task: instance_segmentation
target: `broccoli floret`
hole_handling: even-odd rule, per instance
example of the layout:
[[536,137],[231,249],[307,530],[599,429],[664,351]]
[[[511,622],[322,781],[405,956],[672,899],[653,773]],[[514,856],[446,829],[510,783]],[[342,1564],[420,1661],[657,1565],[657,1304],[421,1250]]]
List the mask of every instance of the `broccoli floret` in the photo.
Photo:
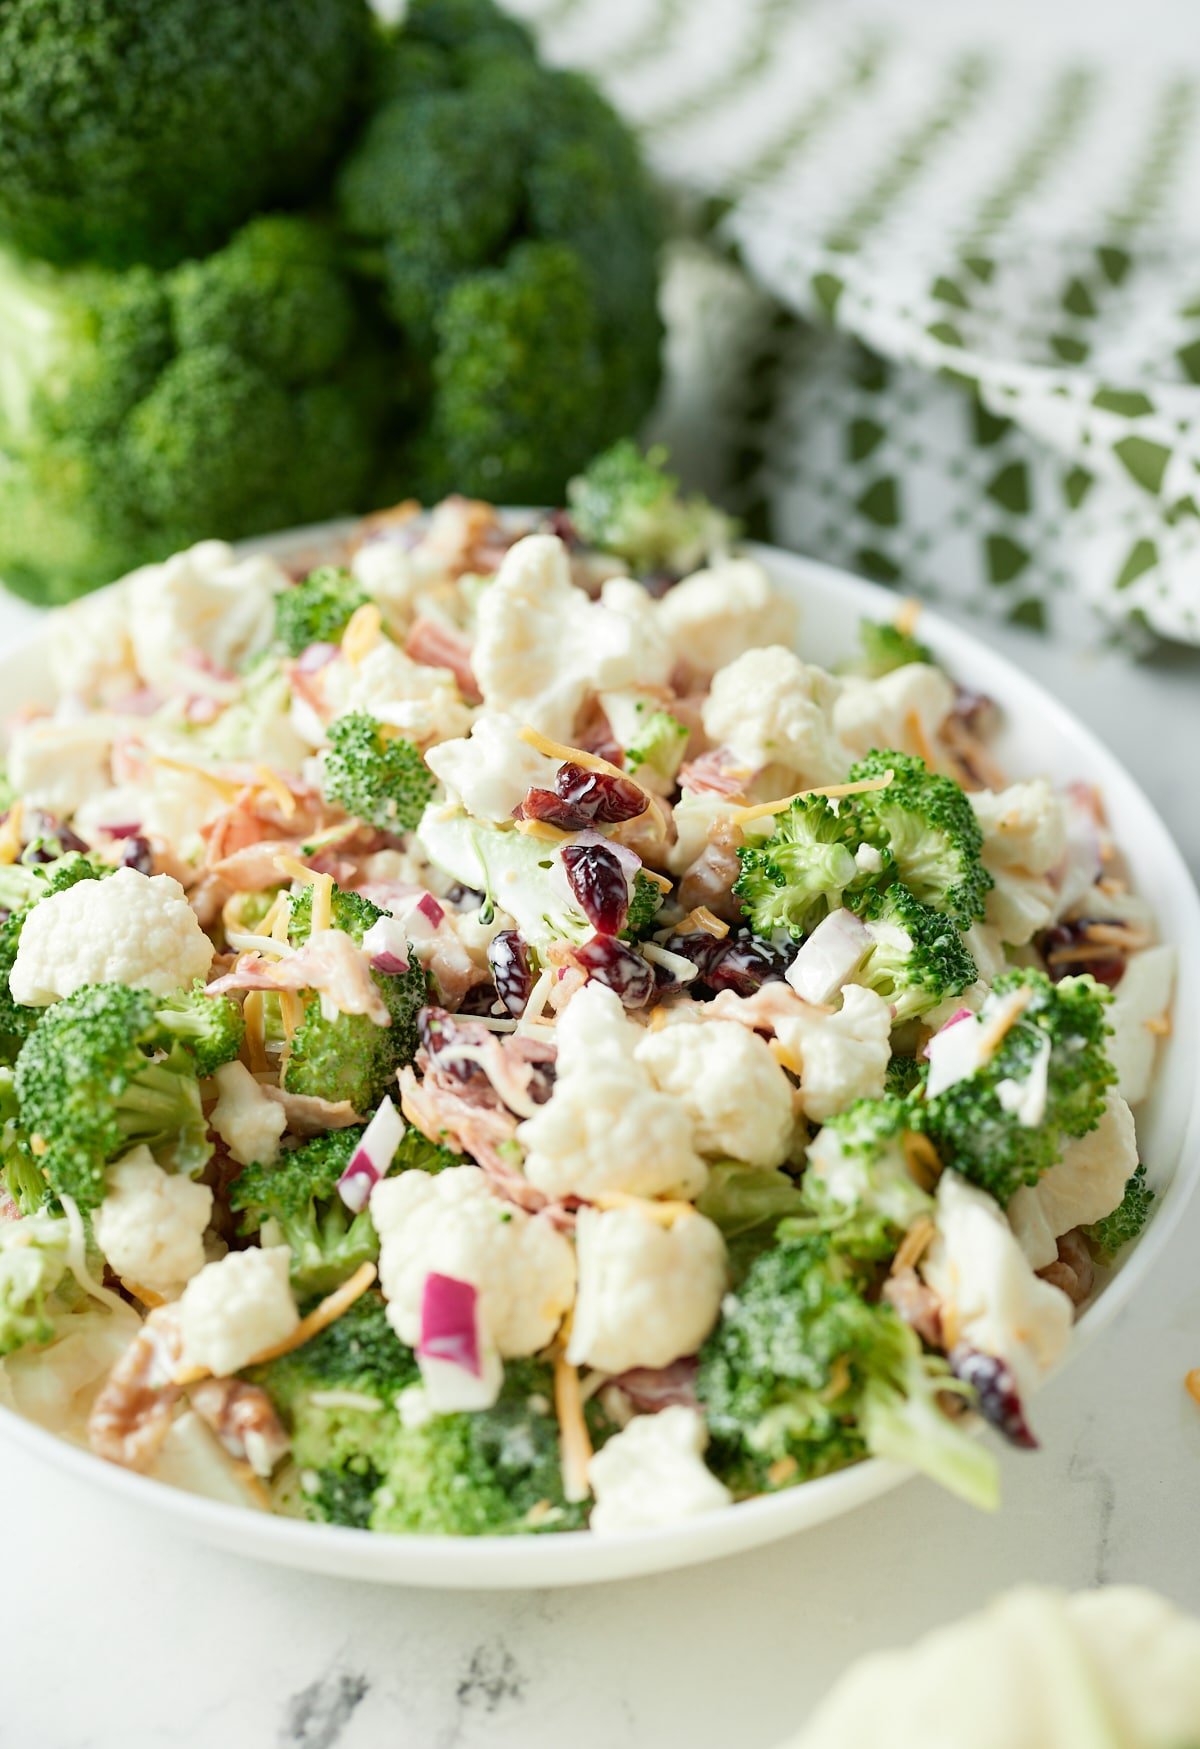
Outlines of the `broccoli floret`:
[[836,1250],[860,1259],[886,1259],[893,1254],[902,1235],[919,1217],[932,1211],[932,1197],[913,1180],[906,1151],[906,1138],[920,1126],[909,1100],[887,1094],[878,1098],[862,1098],[826,1122],[808,1149],[808,1166],[801,1184],[809,1211],[801,1218],[788,1218],[780,1233],[797,1236],[816,1231],[826,1232]]
[[897,1054],[892,1057],[885,1073],[885,1093],[903,1100],[922,1088],[928,1077],[928,1063],[918,1058]]
[[854,854],[861,837],[850,814],[836,810],[826,797],[810,796],[795,800],[775,818],[771,837],[739,848],[740,872],[732,890],[755,935],[768,938],[784,929],[796,940],[811,931],[831,910],[841,906],[844,894],[862,880]]
[[274,1165],[249,1165],[234,1182],[230,1194],[230,1208],[243,1216],[239,1231],[245,1234],[257,1233],[269,1221],[271,1238],[278,1236],[291,1250],[291,1282],[299,1298],[326,1294],[350,1276],[364,1262],[378,1258],[378,1239],[368,1210],[353,1214],[337,1193],[337,1184],[362,1138],[361,1126],[327,1133],[284,1153]]
[[156,1018],[165,1035],[185,1045],[192,1057],[198,1078],[207,1078],[238,1055],[245,1032],[245,1023],[241,1007],[229,997],[207,995],[202,981],[197,980],[192,990],[161,999],[156,1009]]
[[[355,1111],[366,1116],[394,1086],[397,1070],[412,1061],[418,1045],[417,1016],[428,997],[428,980],[414,956],[406,972],[397,974],[372,973],[392,1020],[388,1027],[379,1026],[367,1015],[341,1015],[326,1019],[318,995],[307,997],[303,1019],[290,1042],[283,1082],[286,1091],[349,1102]],[[332,899],[332,921],[360,944],[369,926],[386,914],[364,897],[335,888]],[[311,888],[290,898],[289,940],[297,947],[307,940],[311,929]]]
[[730,545],[738,529],[732,519],[698,495],[682,497],[677,478],[666,471],[667,451],[660,446],[643,453],[632,439],[623,439],[592,461],[585,473],[569,482],[568,499],[576,531],[583,543],[621,556],[636,573],[684,576]]
[[466,1158],[441,1144],[431,1141],[414,1127],[408,1127],[399,1145],[393,1163],[393,1171],[414,1170],[436,1173],[451,1167],[458,1167],[468,1164]]
[[375,346],[322,228],[305,218],[255,219],[218,254],[160,275],[144,267],[59,269],[0,253],[0,330],[5,336],[4,391],[0,396],[0,571],[9,585],[42,602],[60,601],[218,530],[231,539],[361,508],[374,458],[374,441],[390,395],[384,371],[362,372]]
[[952,778],[929,772],[920,758],[895,751],[874,751],[851,768],[851,781],[876,779],[892,771],[892,781],[883,789],[856,796],[851,813],[865,840],[883,853],[884,865],[880,885],[898,877],[921,902],[951,917],[964,929],[984,914],[986,895],[994,883],[981,861],[982,832],[966,794]]
[[644,766],[664,783],[673,783],[683,758],[689,736],[687,727],[667,710],[656,710],[646,714],[640,722],[636,736],[625,749],[625,766],[631,772],[636,772]]
[[437,786],[415,742],[386,730],[377,719],[363,711],[337,718],[329,728],[329,747],[323,762],[323,788],[326,799],[382,831],[399,833],[415,829]]
[[0,908],[9,913],[0,924],[0,1064],[13,1064],[24,1042],[42,1019],[44,1010],[20,1005],[11,995],[10,976],[16,960],[24,921],[35,904],[83,880],[99,879],[112,871],[75,852],[46,865],[17,863],[0,869]]
[[365,591],[349,572],[331,565],[313,570],[302,582],[278,595],[276,599],[276,636],[290,654],[296,656],[313,643],[338,643],[355,611],[370,600]]
[[873,942],[854,977],[891,1003],[897,1025],[926,1013],[949,996],[957,995],[977,980],[977,969],[955,922],[920,901],[898,880],[884,891],[871,893],[864,907],[865,921]]
[[571,472],[644,417],[656,389],[660,332],[655,283],[660,230],[657,208],[631,135],[586,79],[538,65],[526,34],[492,6],[469,4],[409,7],[402,32],[379,51],[375,89],[385,100],[366,126],[337,181],[338,206],[359,271],[374,286],[409,348],[420,422],[407,457],[408,476],[430,497],[454,488],[512,501],[555,502]]
[[42,1212],[17,1221],[0,1221],[0,1358],[29,1345],[43,1345],[52,1341],[56,1333],[51,1299],[67,1272],[68,1229],[65,1221]]
[[48,1186],[20,1125],[19,1103],[16,1095],[14,1071],[8,1066],[0,1068],[0,1181],[23,1215],[29,1215],[43,1207],[49,1196]]
[[164,263],[217,244],[253,212],[308,192],[336,150],[355,91],[369,34],[369,12],[360,0],[192,0],[158,0],[150,7],[130,6],[123,0],[9,0],[0,11],[0,230],[31,253],[59,261],[86,255],[114,265],[143,260]]
[[1127,1182],[1121,1203],[1109,1215],[1081,1229],[1102,1262],[1111,1263],[1122,1249],[1139,1236],[1148,1219],[1156,1192],[1147,1184],[1145,1164],[1140,1164]]
[[936,1407],[937,1392],[958,1389],[944,1363],[924,1355],[915,1334],[887,1305],[867,1303],[853,1268],[824,1235],[789,1240],[761,1254],[723,1308],[721,1321],[701,1352],[698,1388],[711,1435],[708,1462],[739,1496],[766,1492],[839,1469],[871,1452],[910,1462],[980,1505],[994,1504],[995,1480],[992,1459]]
[[894,623],[864,620],[859,625],[861,652],[857,659],[845,665],[845,672],[873,679],[880,678],[904,666],[916,663],[933,664],[935,659],[928,647]]
[[[1014,993],[1030,992],[1026,1004],[982,1067],[915,1108],[944,1161],[1006,1205],[1020,1184],[1033,1184],[1060,1156],[1063,1138],[1080,1136],[1097,1127],[1103,1113],[1106,1093],[1117,1077],[1105,1051],[1107,991],[1089,976],[1065,978],[1056,984],[1040,971],[1021,969],[998,976],[981,1016],[958,1023],[964,1026],[987,1026],[999,1002]],[[1033,1075],[1039,1075],[1045,1058],[1046,1096],[1043,1116],[1037,1124],[1024,1124],[1011,1094]]]
[[624,940],[641,940],[652,930],[664,901],[665,896],[660,886],[640,871],[635,876],[633,889],[624,927],[620,934]]
[[148,993],[112,983],[87,986],[50,1008],[20,1050],[14,1077],[22,1127],[54,1194],[71,1196],[84,1211],[98,1206],[104,1195],[106,1165],[142,1142],[180,1171],[195,1175],[211,1156],[193,1056],[159,1018],[160,1001]]

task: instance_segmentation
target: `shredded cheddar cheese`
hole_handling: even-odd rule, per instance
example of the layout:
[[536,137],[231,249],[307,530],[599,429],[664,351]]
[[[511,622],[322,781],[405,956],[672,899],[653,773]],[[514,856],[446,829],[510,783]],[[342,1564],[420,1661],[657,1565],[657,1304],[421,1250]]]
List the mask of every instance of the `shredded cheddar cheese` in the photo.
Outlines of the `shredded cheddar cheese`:
[[815,796],[821,796],[831,799],[879,791],[889,786],[895,774],[889,770],[880,777],[818,787],[797,792],[774,802],[763,803],[737,810],[731,816],[732,823],[739,826],[755,819],[772,816],[785,810],[795,802]]
[[799,1468],[797,1459],[789,1454],[771,1463],[766,1470],[766,1479],[772,1487],[781,1487],[791,1480],[796,1474]]
[[382,632],[382,616],[378,607],[373,603],[365,603],[354,612],[346,627],[341,640],[341,651],[344,658],[352,665],[359,664],[380,639]]
[[297,803],[294,795],[279,775],[263,763],[255,766],[255,774],[261,789],[269,794],[275,802],[281,815],[286,819],[290,819],[295,815]]
[[796,1075],[804,1073],[801,1057],[778,1037],[772,1037],[767,1041],[769,1051],[779,1065],[786,1070]]
[[634,1209],[666,1228],[672,1226],[679,1220],[693,1216],[696,1212],[692,1204],[681,1200],[654,1200],[619,1191],[601,1192],[591,1199],[593,1206],[605,1211],[624,1209]]
[[311,929],[313,933],[330,930],[333,926],[332,907],[332,899],[334,884],[332,876],[326,873],[316,875],[312,884]]
[[654,870],[643,865],[638,872],[663,892],[669,894],[672,890],[672,882],[666,877]]
[[243,1013],[245,1021],[245,1040],[251,1073],[264,1073],[269,1067],[265,1045],[265,1016],[263,991],[251,991],[246,994],[243,1004]]
[[1200,1405],[1200,1368],[1196,1368],[1189,1371],[1185,1378],[1185,1386],[1189,1393],[1196,1402]]
[[570,1503],[578,1503],[587,1499],[591,1493],[587,1472],[594,1452],[584,1415],[578,1370],[559,1352],[554,1361],[554,1386],[555,1408],[559,1426],[564,1497]]
[[0,828],[0,865],[7,866],[17,861],[23,847],[22,831],[23,827],[24,803],[20,798],[13,802]]
[[936,1236],[936,1225],[930,1217],[924,1215],[905,1234],[891,1264],[891,1273],[913,1268]]
[[150,1310],[157,1309],[167,1303],[162,1296],[136,1282],[122,1278],[122,1285],[127,1292]]
[[674,933],[703,932],[717,939],[724,939],[730,933],[730,925],[719,918],[705,906],[697,906],[680,923]]
[[1034,996],[1034,991],[1027,986],[1013,991],[1003,998],[997,1010],[984,1025],[983,1032],[979,1040],[979,1053],[981,1061],[985,1061],[995,1054],[1008,1032],[1017,1021]]
[[559,843],[570,838],[570,833],[547,822],[528,819],[514,821],[517,830],[527,836],[548,842]]
[[894,619],[895,628],[904,636],[913,636],[921,614],[921,603],[913,598],[906,598],[901,602]]
[[1158,1037],[1165,1037],[1170,1036],[1172,1029],[1172,1023],[1170,1015],[1164,1013],[1146,1020],[1143,1024],[1152,1035]]
[[915,1131],[905,1131],[902,1142],[906,1165],[910,1175],[920,1188],[928,1192],[933,1191],[944,1169],[944,1165],[929,1137]]
[[905,715],[904,726],[916,747],[919,755],[930,770],[935,770],[937,766],[937,758],[930,744],[920,717],[916,710],[911,710]]
[[274,859],[276,868],[290,879],[304,885],[313,884],[318,878],[317,874],[297,858],[289,854],[279,854]]
[[247,786],[242,782],[222,777],[195,764],[162,755],[153,755],[148,762],[158,768],[172,771],[201,780],[214,788],[228,801],[233,802],[244,794]]

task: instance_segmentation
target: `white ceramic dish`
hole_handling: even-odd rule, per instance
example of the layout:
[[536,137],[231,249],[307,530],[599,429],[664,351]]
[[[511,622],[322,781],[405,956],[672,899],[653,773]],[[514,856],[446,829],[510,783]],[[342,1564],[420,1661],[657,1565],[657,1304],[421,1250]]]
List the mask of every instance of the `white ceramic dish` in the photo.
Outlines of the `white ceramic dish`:
[[[755,1547],[842,1514],[897,1486],[910,1472],[879,1460],[674,1527],[606,1539],[583,1533],[512,1539],[393,1538],[290,1521],[205,1499],[113,1467],[7,1411],[0,1410],[0,1435],[102,1489],[151,1511],[203,1542],[311,1571],[382,1582],[445,1588],[510,1588],[576,1585],[683,1567]],[[1167,829],[1133,780],[1097,739],[1038,686],[972,636],[924,612],[920,634],[958,681],[997,700],[1007,719],[995,745],[998,758],[1015,775],[1088,780],[1102,789],[1115,838],[1129,860],[1135,888],[1154,907],[1162,938],[1178,948],[1180,989],[1200,987],[1200,898]],[[1200,1102],[1195,1069],[1200,1058],[1200,1010],[1179,1002],[1173,1033],[1162,1050],[1156,1091],[1138,1113],[1139,1139],[1158,1195],[1149,1228],[1078,1322],[1070,1353],[1095,1336],[1152,1275],[1200,1175]],[[896,598],[876,585],[773,548],[750,548],[801,608],[804,655],[828,665],[852,649],[860,617],[888,618]],[[0,655],[0,708],[6,716],[17,705],[47,698],[49,686],[43,639],[39,630]],[[330,556],[348,525],[334,525],[255,543],[288,558],[319,560]]]

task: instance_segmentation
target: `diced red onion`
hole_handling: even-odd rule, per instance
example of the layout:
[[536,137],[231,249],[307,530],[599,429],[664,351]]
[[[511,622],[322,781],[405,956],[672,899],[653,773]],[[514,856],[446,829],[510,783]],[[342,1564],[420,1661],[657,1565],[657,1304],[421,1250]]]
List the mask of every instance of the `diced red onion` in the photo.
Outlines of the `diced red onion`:
[[142,823],[135,821],[101,825],[99,829],[107,835],[114,839],[122,839],[142,835]]
[[402,923],[390,915],[376,920],[364,934],[362,948],[369,958],[373,969],[386,974],[401,974],[409,969],[408,938]]
[[597,832],[588,830],[580,832],[574,836],[573,843],[580,846],[595,845],[602,846],[613,854],[620,863],[627,880],[632,883],[642,866],[642,859],[635,851]]
[[420,1338],[417,1351],[419,1356],[452,1364],[462,1368],[476,1378],[482,1377],[482,1362],[478,1315],[478,1294],[474,1285],[463,1280],[431,1271],[425,1278],[422,1302]]
[[786,981],[804,1001],[824,1004],[839,991],[861,962],[870,945],[869,933],[857,916],[844,908],[830,913],[804,942],[785,974]]
[[415,908],[435,928],[439,928],[445,917],[445,910],[430,893],[426,892],[422,895]]
[[357,1214],[366,1207],[375,1186],[387,1173],[404,1133],[404,1124],[390,1098],[385,1097],[372,1117],[357,1148],[338,1182],[338,1192],[344,1204]]
[[922,1056],[929,1057],[929,1046],[935,1038],[940,1036],[952,1027],[967,1019],[973,1018],[973,1011],[966,1007],[959,1007],[943,1024],[925,1045],[920,1053]]

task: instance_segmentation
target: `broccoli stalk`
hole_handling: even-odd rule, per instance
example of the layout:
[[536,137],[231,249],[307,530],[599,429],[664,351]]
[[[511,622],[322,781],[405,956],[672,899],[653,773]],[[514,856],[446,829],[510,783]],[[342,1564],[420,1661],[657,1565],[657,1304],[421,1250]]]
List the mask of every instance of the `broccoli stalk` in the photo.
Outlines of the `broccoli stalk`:
[[326,800],[385,832],[399,833],[415,829],[436,787],[416,743],[388,730],[369,714],[358,711],[336,719],[329,729],[329,747],[323,762],[323,787]]
[[[943,1160],[1005,1205],[1020,1184],[1034,1184],[1060,1156],[1063,1139],[1083,1135],[1096,1127],[1103,1113],[1106,1093],[1117,1077],[1105,1051],[1107,991],[1089,976],[1065,978],[1055,985],[1044,973],[1025,968],[998,976],[980,1015],[958,1024],[986,1028],[1003,998],[1028,991],[1028,1001],[991,1055],[973,1072],[930,1099],[913,1102],[917,1120],[929,1133]],[[1044,1071],[1046,1091],[1043,1115],[1036,1124],[1023,1123],[1013,1091]]]
[[625,438],[596,458],[568,487],[568,499],[576,531],[584,543],[618,555],[639,575],[662,574],[683,576],[729,546],[737,534],[734,521],[700,496],[682,497],[677,479],[666,470],[667,451],[659,446],[643,454],[632,440]]
[[947,998],[959,994],[977,980],[977,969],[955,922],[921,902],[899,881],[882,891],[870,894],[864,905],[864,921],[873,942],[855,976],[856,981],[870,987],[892,1005],[896,1025],[924,1014]]
[[353,1215],[337,1193],[337,1184],[362,1138],[363,1128],[357,1127],[327,1133],[283,1154],[273,1166],[250,1165],[237,1177],[230,1192],[230,1208],[243,1216],[239,1231],[250,1235],[266,1228],[267,1242],[283,1242],[291,1251],[291,1280],[299,1299],[326,1294],[350,1276],[364,1262],[378,1258],[378,1239],[368,1210]]
[[194,1175],[207,1163],[212,1151],[201,1106],[196,1060],[159,1017],[160,1001],[148,993],[116,984],[101,984],[83,988],[51,1008],[22,1047],[16,1063],[15,1084],[22,1128],[54,1194],[72,1197],[82,1210],[94,1209],[104,1197],[106,1166],[141,1142],[178,1170]]
[[291,656],[299,656],[308,646],[319,643],[331,644],[339,641],[354,612],[370,600],[365,591],[346,570],[326,565],[315,570],[293,588],[281,592],[276,599],[276,636]]
[[880,886],[898,877],[922,903],[953,918],[963,930],[983,916],[986,896],[993,883],[981,860],[982,832],[966,794],[953,779],[929,772],[920,758],[894,751],[874,751],[851,768],[851,781],[870,780],[892,772],[891,782],[883,789],[856,796],[852,810],[863,839],[882,852],[884,863]]
[[1121,1251],[1139,1235],[1148,1220],[1155,1193],[1146,1180],[1146,1167],[1141,1163],[1127,1182],[1121,1203],[1109,1215],[1081,1229],[1102,1262],[1111,1263]]
[[740,873],[732,889],[755,935],[767,938],[784,929],[796,940],[811,931],[829,912],[842,904],[844,894],[862,879],[853,854],[861,838],[850,814],[838,810],[823,796],[809,796],[795,800],[774,819],[774,830],[766,840],[742,846],[738,851]]

